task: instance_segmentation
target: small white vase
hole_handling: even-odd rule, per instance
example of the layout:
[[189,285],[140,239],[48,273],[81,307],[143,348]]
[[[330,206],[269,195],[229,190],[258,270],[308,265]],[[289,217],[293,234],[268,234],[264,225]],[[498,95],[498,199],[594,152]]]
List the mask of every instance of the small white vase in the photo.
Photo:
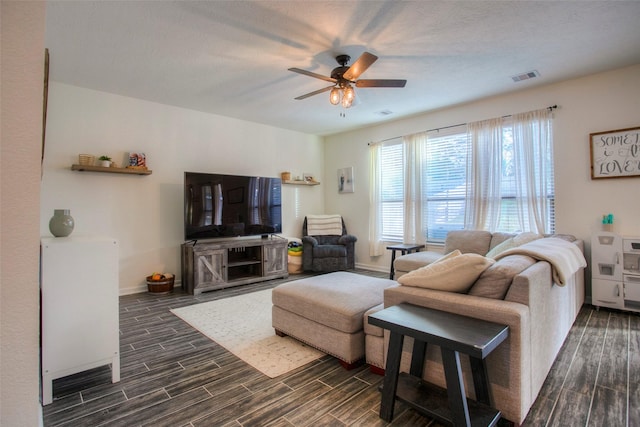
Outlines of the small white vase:
[[101,166],[104,167],[110,167],[111,163],[111,161],[106,160],[102,160],[104,161],[101,161]]

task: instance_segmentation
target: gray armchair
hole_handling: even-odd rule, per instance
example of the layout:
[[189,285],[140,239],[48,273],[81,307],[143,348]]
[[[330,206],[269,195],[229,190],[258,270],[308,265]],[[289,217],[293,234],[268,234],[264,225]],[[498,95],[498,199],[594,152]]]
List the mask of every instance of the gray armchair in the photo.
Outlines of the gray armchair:
[[343,220],[341,218],[342,228],[342,235],[308,235],[307,217],[305,217],[303,225],[303,231],[302,235],[303,249],[302,259],[304,271],[323,272],[328,272],[352,269],[355,269],[355,247],[356,237],[348,234]]

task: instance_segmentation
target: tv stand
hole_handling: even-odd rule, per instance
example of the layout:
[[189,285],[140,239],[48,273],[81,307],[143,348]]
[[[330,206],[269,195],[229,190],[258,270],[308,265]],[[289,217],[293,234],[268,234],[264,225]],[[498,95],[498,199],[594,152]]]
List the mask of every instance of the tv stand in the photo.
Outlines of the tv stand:
[[287,252],[288,239],[276,239],[272,238],[266,238],[200,242],[189,242],[181,244],[182,278],[182,287],[186,292],[195,295],[208,291],[258,282],[278,278],[288,277]]

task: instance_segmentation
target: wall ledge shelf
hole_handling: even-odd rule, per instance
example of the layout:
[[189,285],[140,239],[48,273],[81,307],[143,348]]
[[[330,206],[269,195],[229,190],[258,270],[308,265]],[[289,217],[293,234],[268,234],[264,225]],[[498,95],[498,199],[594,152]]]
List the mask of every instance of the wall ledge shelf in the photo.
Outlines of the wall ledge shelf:
[[109,173],[141,175],[148,175],[152,174],[152,171],[147,169],[121,168],[108,167],[85,165],[73,164],[71,168],[72,171],[78,171],[85,172],[83,171]]
[[302,185],[311,186],[320,185],[320,182],[314,181],[305,181],[299,180],[301,181],[290,180],[286,180],[281,182],[284,184],[293,185]]

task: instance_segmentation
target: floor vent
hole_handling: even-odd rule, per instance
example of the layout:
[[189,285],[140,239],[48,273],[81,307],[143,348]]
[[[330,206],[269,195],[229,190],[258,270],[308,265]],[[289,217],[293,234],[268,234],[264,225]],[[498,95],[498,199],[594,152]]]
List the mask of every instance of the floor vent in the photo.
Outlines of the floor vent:
[[539,72],[535,70],[521,74],[515,75],[511,77],[515,83],[516,82],[517,82],[530,79],[535,78],[540,76]]

